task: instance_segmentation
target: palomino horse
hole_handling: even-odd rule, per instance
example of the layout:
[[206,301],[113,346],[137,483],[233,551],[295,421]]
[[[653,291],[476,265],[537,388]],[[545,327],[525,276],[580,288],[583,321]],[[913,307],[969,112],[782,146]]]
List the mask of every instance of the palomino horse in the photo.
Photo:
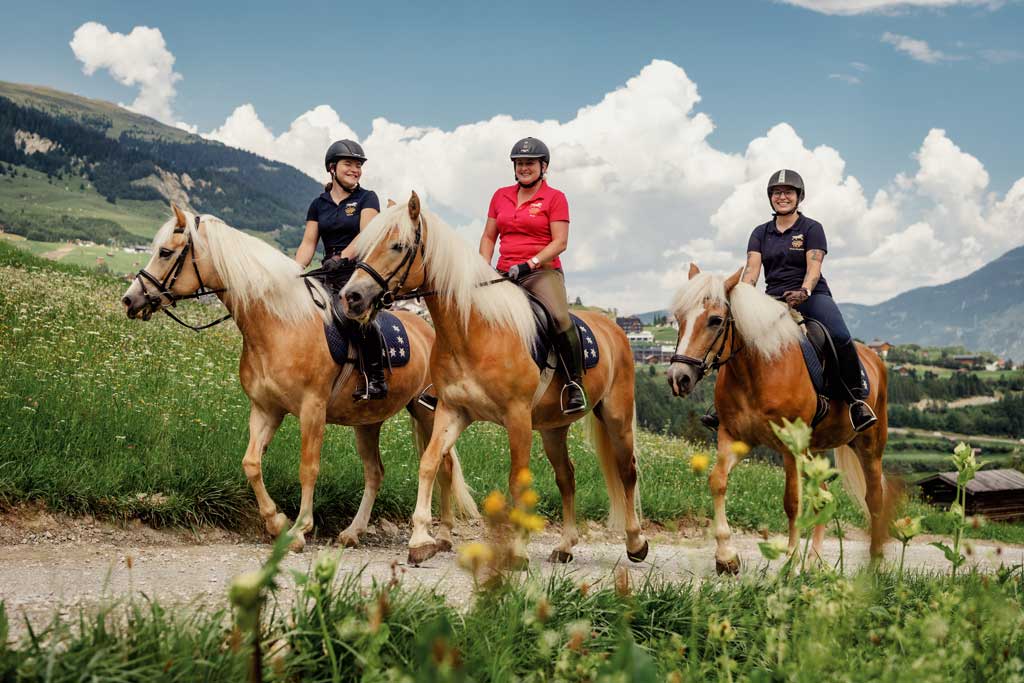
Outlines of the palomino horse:
[[[392,371],[387,399],[355,402],[350,398],[357,380],[350,364],[341,367],[333,361],[325,339],[324,325],[331,315],[313,301],[326,302],[328,294],[318,283],[301,279],[299,264],[263,241],[231,228],[216,218],[193,216],[173,207],[175,217],[161,228],[154,239],[154,255],[121,299],[129,318],[149,319],[153,313],[195,293],[213,290],[225,305],[243,336],[243,348],[240,363],[240,381],[251,402],[249,442],[242,463],[268,531],[275,536],[291,524],[268,494],[262,479],[261,459],[286,413],[297,416],[301,430],[301,509],[291,531],[296,539],[292,549],[301,550],[313,525],[313,493],[319,470],[325,423],[352,425],[364,470],[364,493],[353,521],[338,537],[347,546],[357,545],[360,534],[365,531],[383,475],[378,439],[383,422],[405,407],[411,414],[420,451],[430,439],[434,415],[414,400],[428,383],[428,359],[435,336],[430,326],[413,314],[396,313],[405,325],[411,349],[409,364]],[[452,495],[462,512],[476,516],[476,507],[462,476],[455,449],[445,456],[441,476],[441,544],[451,548]]]
[[[350,317],[366,321],[381,304],[403,294],[423,292],[438,336],[431,355],[431,375],[439,396],[433,436],[420,461],[418,495],[409,547],[409,563],[417,565],[435,554],[439,547],[429,533],[432,485],[441,454],[453,446],[461,432],[472,422],[483,419],[506,427],[511,451],[510,492],[518,496],[515,478],[529,463],[533,428],[541,432],[545,452],[553,466],[563,505],[562,541],[551,554],[551,561],[569,562],[578,539],[574,510],[575,479],[567,445],[569,426],[583,414],[563,415],[560,405],[561,378],[551,381],[551,370],[542,374],[530,355],[537,334],[528,298],[518,286],[495,278],[495,271],[462,239],[436,216],[422,210],[415,192],[408,203],[387,208],[356,238],[360,267],[341,293]],[[589,423],[610,498],[609,526],[625,528],[627,553],[631,560],[642,561],[649,547],[640,529],[635,497],[637,475],[634,454],[634,367],[628,341],[615,323],[602,315],[579,313],[600,341],[600,363],[585,374],[585,389],[594,408]]]
[[[770,424],[799,417],[810,425],[817,408],[816,395],[799,346],[802,333],[786,305],[739,281],[741,270],[726,279],[705,273],[692,263],[688,281],[675,296],[672,309],[679,325],[676,355],[667,375],[674,394],[686,396],[710,368],[719,367],[715,391],[715,405],[720,421],[717,437],[717,458],[709,479],[714,508],[714,530],[717,541],[716,567],[720,573],[738,571],[739,557],[730,543],[730,529],[726,518],[725,499],[728,475],[738,458],[730,446],[736,441],[772,447],[783,455],[786,476],[784,506],[789,522],[789,547],[794,550],[799,539],[796,521],[800,508],[801,484],[795,459],[776,437]],[[854,433],[846,403],[836,403],[812,434],[811,449],[817,451],[835,448],[837,466],[851,496],[859,502],[871,521],[871,557],[880,557],[887,534],[888,519],[881,460],[887,439],[887,377],[884,364],[873,351],[858,343],[858,352],[871,384],[869,402],[879,419],[877,424],[862,433]],[[813,533],[812,551],[819,557],[825,527],[817,526]]]

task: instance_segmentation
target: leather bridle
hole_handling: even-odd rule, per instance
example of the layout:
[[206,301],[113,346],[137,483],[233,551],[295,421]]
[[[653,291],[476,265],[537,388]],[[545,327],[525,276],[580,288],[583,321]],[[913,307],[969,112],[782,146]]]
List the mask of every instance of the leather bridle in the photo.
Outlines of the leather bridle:
[[[377,270],[363,260],[357,261],[354,267],[367,273],[381,287],[381,292],[371,301],[371,305],[374,310],[388,309],[397,301],[417,298],[433,294],[433,292],[423,292],[415,290],[404,295],[400,294],[411,271],[418,251],[422,259],[425,255],[425,247],[422,240],[422,216],[417,221],[414,243],[406,248],[402,259],[395,269],[386,277],[382,276]],[[401,274],[393,288],[391,283],[401,271]]]
[[[727,316],[720,326],[718,331],[701,358],[697,358],[681,354],[674,354],[670,359],[670,364],[681,363],[695,367],[698,375],[694,383],[700,380],[711,370],[716,370],[730,361],[743,347],[736,348],[736,341],[735,320],[732,313],[730,304],[726,302]],[[720,339],[721,344],[710,363],[708,360]],[[723,361],[722,356],[728,347],[729,354]]]
[[[223,288],[217,289],[210,289],[203,283],[196,260],[195,249],[191,232],[188,232],[186,244],[182,249],[174,263],[163,278],[159,279],[144,269],[139,270],[135,279],[139,282],[142,292],[151,311],[161,310],[178,323],[197,332],[214,326],[232,317],[230,313],[210,323],[200,326],[192,325],[182,320],[169,310],[168,305],[175,308],[178,301],[197,299],[208,295],[221,293],[228,290]],[[175,294],[172,290],[185,265],[186,260],[189,255],[199,287],[194,293],[186,295]],[[184,226],[174,228],[174,233],[179,234],[187,232]],[[198,214],[195,218],[195,230],[199,229],[201,218]],[[147,281],[157,289],[152,293],[146,286]]]

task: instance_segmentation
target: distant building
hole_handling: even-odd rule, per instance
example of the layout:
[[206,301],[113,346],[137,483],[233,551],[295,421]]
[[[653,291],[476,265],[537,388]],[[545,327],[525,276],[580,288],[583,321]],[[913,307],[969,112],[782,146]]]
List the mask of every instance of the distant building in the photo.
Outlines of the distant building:
[[627,338],[630,343],[648,344],[653,343],[654,339],[653,333],[648,331],[640,331],[638,332],[627,332]]
[[643,331],[643,323],[638,317],[633,316],[629,317],[616,317],[616,324],[621,328],[628,333],[635,332],[639,333]]
[[881,358],[885,359],[889,351],[893,346],[891,343],[876,339],[866,345],[871,349],[877,353]]
[[980,355],[972,354],[964,354],[960,355],[955,355],[951,358],[955,363],[965,368],[972,368],[983,365],[984,360]]
[[[968,515],[984,515],[985,518],[998,521],[1024,518],[1024,474],[1013,469],[1001,469],[997,470],[982,470],[976,473],[975,479],[966,484],[966,501],[965,510]],[[946,505],[954,501],[957,489],[957,472],[944,472],[921,480],[918,484],[925,498],[935,503]]]

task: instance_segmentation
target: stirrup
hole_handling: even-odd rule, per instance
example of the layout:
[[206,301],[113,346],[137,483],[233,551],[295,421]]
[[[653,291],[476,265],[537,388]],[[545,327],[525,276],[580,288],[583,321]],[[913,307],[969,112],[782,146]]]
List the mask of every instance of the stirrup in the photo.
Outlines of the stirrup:
[[[569,380],[563,387],[560,394],[560,406],[562,413],[566,415],[573,414],[577,412],[585,411],[588,407],[585,391],[581,385],[575,381]],[[583,400],[582,406],[570,409],[567,410],[565,396],[571,385],[574,386],[579,390]]]
[[430,384],[421,392],[417,398],[417,403],[431,411],[436,411],[438,403],[438,398],[427,393],[434,385]]
[[[850,405],[850,415],[851,425],[854,431],[858,433],[866,430],[873,426],[878,422],[878,418],[869,404],[863,400],[854,400]],[[868,411],[870,418],[858,426],[853,419],[853,411],[855,406],[861,405]]]
[[364,385],[351,395],[354,401],[375,400],[382,400],[387,398],[388,390],[386,380],[382,378],[379,384],[383,384],[383,389],[377,391],[373,393],[370,392],[370,381],[367,374],[363,372]]

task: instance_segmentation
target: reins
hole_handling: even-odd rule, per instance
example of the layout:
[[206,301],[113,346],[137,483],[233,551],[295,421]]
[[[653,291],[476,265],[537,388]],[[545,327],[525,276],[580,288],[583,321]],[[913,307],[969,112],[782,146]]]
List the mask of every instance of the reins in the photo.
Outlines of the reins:
[[[178,301],[196,299],[225,292],[226,288],[210,289],[203,282],[197,265],[192,235],[189,231],[186,243],[172,266],[161,281],[143,268],[139,270],[135,279],[139,281],[142,293],[151,309],[162,311],[177,323],[194,331],[198,332],[222,323],[232,317],[229,313],[207,324],[198,326],[187,323],[174,314],[164,303],[164,297],[171,307],[175,307]],[[171,291],[182,271],[189,253],[199,287],[194,293],[186,295],[178,295]],[[187,229],[183,226],[175,226],[174,233],[185,233]],[[199,229],[201,216],[195,215],[195,230]],[[156,288],[157,292],[151,292],[146,286],[147,281]]]
[[[670,359],[670,364],[677,362],[696,367],[698,372],[697,382],[711,370],[716,370],[734,358],[745,346],[736,347],[736,339],[735,320],[733,316],[730,303],[726,302],[727,315],[724,322],[700,359],[682,354],[674,354]],[[708,359],[720,338],[722,342],[712,361],[709,364]],[[730,354],[723,360],[722,355],[726,352],[727,346]]]

